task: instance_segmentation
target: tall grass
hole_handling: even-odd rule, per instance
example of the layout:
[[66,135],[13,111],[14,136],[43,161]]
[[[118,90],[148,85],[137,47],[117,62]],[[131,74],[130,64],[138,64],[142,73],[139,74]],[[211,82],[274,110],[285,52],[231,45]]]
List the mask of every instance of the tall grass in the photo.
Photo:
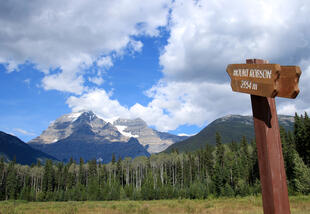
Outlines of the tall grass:
[[[263,214],[261,196],[249,196],[251,197],[237,198],[225,198],[205,200],[170,200],[148,201],[109,201],[69,202],[36,202],[14,201],[4,201],[0,202],[0,214],[91,214],[98,213],[115,214],[119,214],[123,213],[128,214],[152,214],[167,214],[171,213],[186,214],[204,213],[221,214]],[[310,196],[290,196],[291,214],[310,214]]]

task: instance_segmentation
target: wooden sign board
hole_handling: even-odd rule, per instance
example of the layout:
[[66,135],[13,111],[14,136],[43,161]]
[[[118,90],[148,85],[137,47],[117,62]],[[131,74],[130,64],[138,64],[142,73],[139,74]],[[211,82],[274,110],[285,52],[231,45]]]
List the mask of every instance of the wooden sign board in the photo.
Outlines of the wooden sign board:
[[301,70],[299,66],[281,66],[280,77],[278,87],[278,91],[279,91],[277,95],[278,97],[291,98],[296,98],[299,93],[299,89],[298,85],[300,76],[301,74]]
[[277,87],[281,66],[277,64],[229,64],[226,71],[229,75],[231,79],[231,86],[233,91],[246,93],[260,96],[269,97],[275,97],[278,92],[278,85]]
[[299,66],[281,66],[278,64],[229,64],[226,70],[229,75],[231,79],[231,86],[233,91],[251,94],[265,97],[269,97],[273,98],[276,96],[290,98],[295,98],[299,92],[298,83],[301,72]]

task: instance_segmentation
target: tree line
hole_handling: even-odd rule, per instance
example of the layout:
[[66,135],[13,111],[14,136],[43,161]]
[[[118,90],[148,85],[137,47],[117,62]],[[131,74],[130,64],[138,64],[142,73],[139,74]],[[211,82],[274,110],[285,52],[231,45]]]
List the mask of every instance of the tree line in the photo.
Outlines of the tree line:
[[[17,199],[31,201],[106,200],[146,200],[179,198],[200,199],[225,196],[231,197],[257,194],[261,193],[256,146],[254,140],[248,141],[244,136],[240,142],[233,142],[223,144],[220,134],[216,133],[216,146],[207,145],[199,150],[194,152],[181,153],[174,151],[169,154],[164,153],[154,154],[149,157],[142,157],[118,159],[113,155],[111,163],[105,164],[97,163],[95,159],[84,163],[83,158],[77,163],[72,159],[67,163],[47,161],[43,164],[39,162],[30,166],[16,164],[14,160],[7,163],[1,157],[0,164],[0,200]],[[282,128],[280,130],[289,194],[310,194],[310,120],[306,113],[300,116],[295,115],[294,131],[287,131]]]

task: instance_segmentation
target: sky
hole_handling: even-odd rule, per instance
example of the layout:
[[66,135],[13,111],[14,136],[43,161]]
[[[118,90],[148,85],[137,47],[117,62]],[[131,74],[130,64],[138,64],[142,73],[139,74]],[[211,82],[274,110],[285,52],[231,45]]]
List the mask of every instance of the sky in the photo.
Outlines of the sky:
[[87,0],[48,0],[44,1],[8,0],[0,3],[0,130],[17,136],[26,142],[39,135],[54,120],[64,114],[82,110],[90,110],[104,118],[142,118],[150,126],[158,130],[178,134],[195,134],[215,119],[230,114],[251,115],[250,95],[232,92],[226,69],[228,64],[243,63],[250,58],[266,59],[271,63],[300,66],[302,71],[299,84],[300,93],[296,99],[276,98],[277,110],[278,114],[294,115],[306,112],[310,113],[310,83],[310,2],[306,0],[276,0],[272,1],[262,0],[155,0]]

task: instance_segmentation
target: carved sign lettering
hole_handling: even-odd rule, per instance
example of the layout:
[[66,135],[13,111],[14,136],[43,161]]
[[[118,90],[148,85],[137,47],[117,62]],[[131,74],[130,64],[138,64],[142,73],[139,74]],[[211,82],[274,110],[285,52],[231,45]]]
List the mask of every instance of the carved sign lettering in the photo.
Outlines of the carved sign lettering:
[[233,91],[247,93],[260,96],[269,97],[275,97],[278,92],[278,83],[281,67],[280,65],[276,64],[232,64],[227,66],[227,72],[231,79],[231,86]]
[[298,66],[281,66],[277,64],[231,64],[227,66],[227,72],[231,79],[231,86],[233,91],[251,94],[266,97],[270,97],[274,98],[275,96],[289,98],[294,98],[298,95],[299,91],[298,84],[301,71]]

